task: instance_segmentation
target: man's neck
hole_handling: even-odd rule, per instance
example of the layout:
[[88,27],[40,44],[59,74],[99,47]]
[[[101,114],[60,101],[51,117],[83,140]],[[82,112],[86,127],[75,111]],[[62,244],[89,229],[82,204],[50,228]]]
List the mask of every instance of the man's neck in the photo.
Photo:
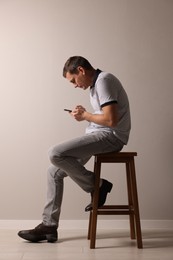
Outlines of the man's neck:
[[100,74],[101,70],[97,69],[95,69],[97,70],[93,69],[92,80],[91,88],[94,86],[99,74]]

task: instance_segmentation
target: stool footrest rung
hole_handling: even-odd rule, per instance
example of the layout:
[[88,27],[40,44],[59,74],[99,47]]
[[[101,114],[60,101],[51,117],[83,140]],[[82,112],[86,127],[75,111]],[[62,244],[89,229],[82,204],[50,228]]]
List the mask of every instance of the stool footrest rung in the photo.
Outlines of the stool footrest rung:
[[111,211],[107,210],[98,210],[97,213],[99,215],[131,215],[135,213],[129,210],[109,210]]
[[97,209],[98,215],[132,215],[134,214],[134,210],[132,206],[124,205],[105,205]]
[[98,208],[98,210],[101,209],[132,209],[133,207],[134,206],[124,205],[105,205],[103,206]]

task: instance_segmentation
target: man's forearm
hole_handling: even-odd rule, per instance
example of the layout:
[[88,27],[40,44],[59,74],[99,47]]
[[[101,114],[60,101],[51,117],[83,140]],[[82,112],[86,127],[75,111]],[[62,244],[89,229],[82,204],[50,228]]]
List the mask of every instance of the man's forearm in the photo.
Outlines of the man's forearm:
[[115,125],[115,120],[111,120],[113,119],[111,117],[104,114],[93,114],[86,111],[84,111],[83,116],[84,120],[89,121],[87,122],[92,122],[97,124],[106,126],[110,127],[114,127],[116,124]]

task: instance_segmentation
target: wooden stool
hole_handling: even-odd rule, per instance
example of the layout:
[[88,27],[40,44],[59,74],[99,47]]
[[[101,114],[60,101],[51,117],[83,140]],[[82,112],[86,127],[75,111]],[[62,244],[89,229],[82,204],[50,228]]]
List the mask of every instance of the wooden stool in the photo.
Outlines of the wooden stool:
[[[88,233],[88,239],[90,239],[90,247],[91,249],[95,248],[96,235],[97,221],[97,215],[129,215],[130,225],[130,231],[131,239],[137,238],[137,244],[138,248],[143,248],[140,220],[140,219],[137,190],[134,158],[138,154],[135,152],[113,152],[111,153],[107,153],[103,154],[95,155],[94,165],[95,181],[95,189],[93,197],[93,209],[90,213]],[[98,209],[99,187],[100,180],[101,164],[103,163],[125,163],[126,165],[127,188],[128,194],[128,205],[105,205],[99,208]]]

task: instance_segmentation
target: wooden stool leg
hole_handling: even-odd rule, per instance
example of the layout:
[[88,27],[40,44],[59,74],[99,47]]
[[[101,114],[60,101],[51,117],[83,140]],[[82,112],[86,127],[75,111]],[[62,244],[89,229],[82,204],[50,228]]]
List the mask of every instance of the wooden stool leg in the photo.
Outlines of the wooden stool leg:
[[130,171],[132,183],[133,200],[134,208],[135,220],[136,228],[137,242],[138,248],[143,248],[142,237],[141,229],[140,218],[139,210],[138,197],[137,190],[136,177],[134,161],[134,158],[132,158],[130,162],[130,167],[131,171]]
[[[129,163],[127,161],[126,165],[126,169],[127,185],[128,197],[128,201],[129,209],[132,205],[133,206],[132,190],[131,182],[130,167]],[[135,239],[136,238],[135,231],[135,225],[134,214],[130,214],[129,216],[130,224],[130,233],[131,239]]]
[[93,196],[93,209],[91,217],[91,226],[90,231],[91,229],[90,236],[90,248],[93,249],[95,248],[96,235],[97,221],[97,211],[98,207],[99,191],[100,175],[101,163],[97,161],[97,157],[95,160],[94,170],[95,176],[95,188]]
[[90,213],[89,220],[88,233],[88,241],[91,237],[91,226],[92,214],[92,210]]

